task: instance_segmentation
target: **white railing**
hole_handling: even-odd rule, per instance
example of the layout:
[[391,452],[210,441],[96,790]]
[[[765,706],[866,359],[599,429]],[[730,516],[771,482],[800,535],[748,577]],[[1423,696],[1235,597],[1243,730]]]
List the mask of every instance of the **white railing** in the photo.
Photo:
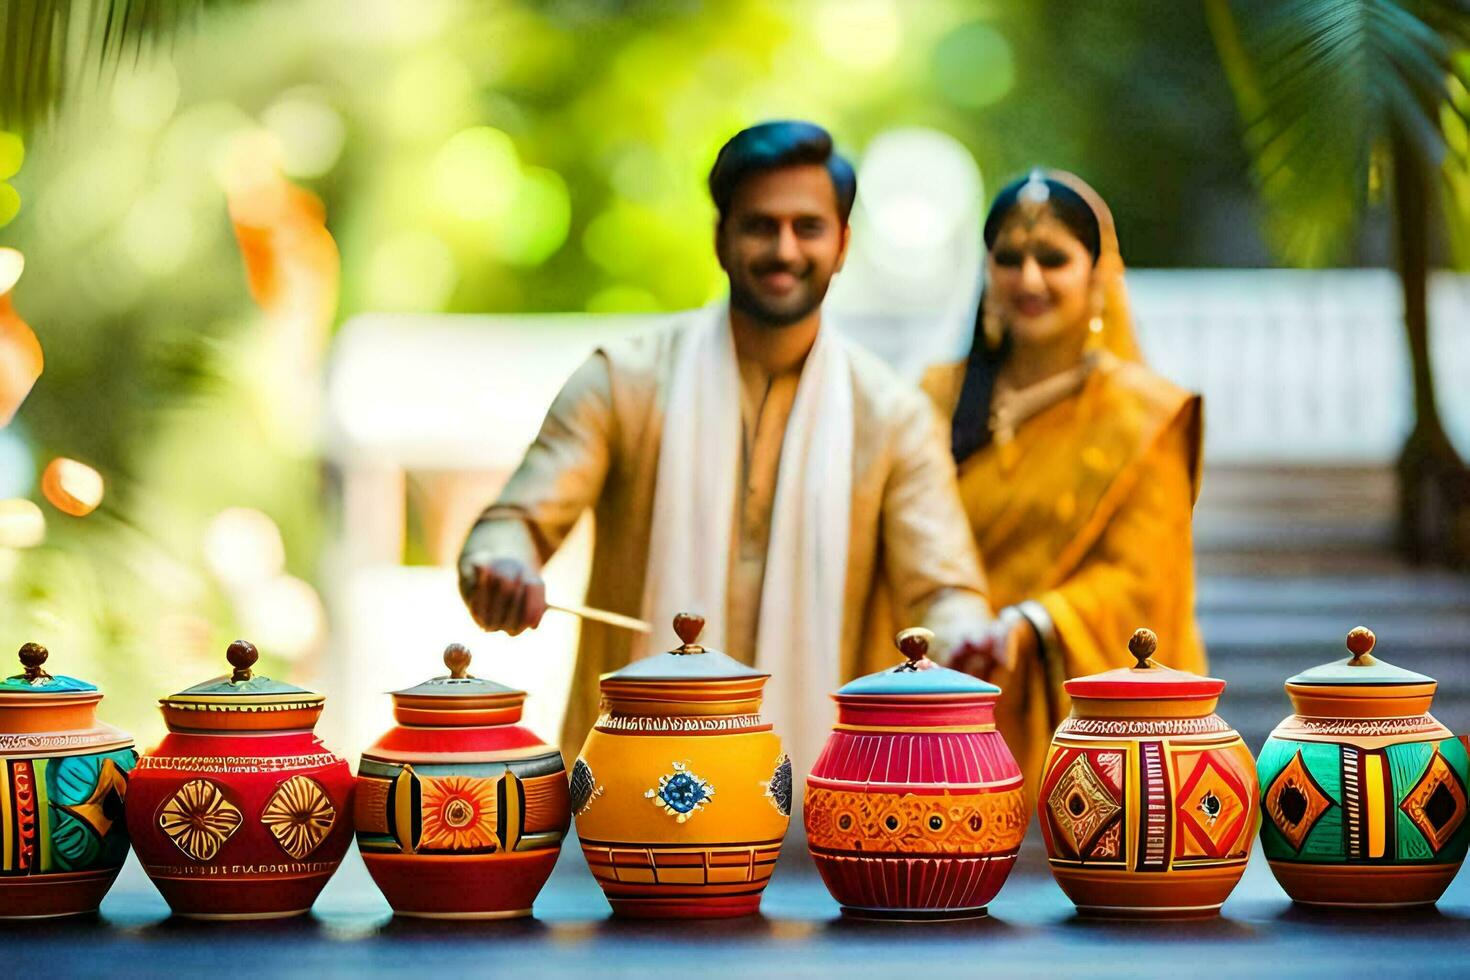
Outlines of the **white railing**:
[[[1397,279],[1384,270],[1143,270],[1130,275],[1130,293],[1142,346],[1154,367],[1170,379],[1204,394],[1206,406],[1206,460],[1213,464],[1313,464],[1386,465],[1394,459],[1412,422],[1410,372]],[[1431,339],[1442,418],[1463,451],[1470,445],[1470,276],[1439,274],[1431,281]]]

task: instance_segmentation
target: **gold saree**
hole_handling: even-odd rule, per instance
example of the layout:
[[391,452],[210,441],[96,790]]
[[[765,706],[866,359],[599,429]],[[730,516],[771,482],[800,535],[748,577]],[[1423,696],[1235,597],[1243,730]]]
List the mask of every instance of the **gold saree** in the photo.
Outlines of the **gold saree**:
[[[1159,659],[1177,669],[1204,671],[1205,653],[1193,612],[1192,511],[1199,487],[1201,420],[1199,400],[1135,364],[1113,360],[1094,370],[1080,392],[1031,418],[1020,427],[1010,448],[1015,463],[1007,470],[993,442],[959,466],[960,493],[986,570],[991,601],[997,609],[1033,598],[1045,607],[1056,629],[1057,648],[1050,659],[1025,660],[992,678],[1003,689],[996,720],[1032,788],[1041,769],[1051,734],[1070,708],[1061,680],[1132,664],[1126,643],[1137,626],[1148,626],[1159,635]],[[942,408],[953,407],[964,366],[950,365],[931,371],[924,384]]]

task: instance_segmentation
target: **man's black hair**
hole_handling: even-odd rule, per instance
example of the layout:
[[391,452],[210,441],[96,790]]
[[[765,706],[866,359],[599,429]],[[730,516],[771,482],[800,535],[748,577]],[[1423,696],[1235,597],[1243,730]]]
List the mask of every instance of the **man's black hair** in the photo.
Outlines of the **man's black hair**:
[[727,215],[738,186],[747,178],[757,173],[785,167],[807,164],[823,165],[832,179],[841,220],[846,224],[856,196],[856,176],[852,165],[834,150],[832,138],[826,130],[813,123],[797,120],[784,120],[760,123],[740,131],[723,146],[709,174],[708,185],[722,223]]

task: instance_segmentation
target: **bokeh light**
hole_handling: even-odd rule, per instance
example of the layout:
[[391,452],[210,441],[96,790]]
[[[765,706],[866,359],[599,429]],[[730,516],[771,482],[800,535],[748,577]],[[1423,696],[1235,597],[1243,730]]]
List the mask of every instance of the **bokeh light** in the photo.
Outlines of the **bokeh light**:
[[554,171],[543,168],[528,168],[521,176],[514,197],[502,223],[496,230],[495,246],[497,254],[511,265],[530,267],[541,264],[558,251],[566,240],[571,223],[571,204],[565,181]]
[[7,180],[19,172],[23,163],[25,154],[24,142],[20,136],[15,133],[0,130],[0,180]]
[[120,74],[111,89],[111,105],[114,117],[127,128],[144,133],[152,132],[162,127],[172,117],[180,97],[179,79],[173,64],[167,57],[156,57],[140,63],[131,71]]
[[45,540],[46,524],[44,514],[34,502],[26,499],[0,500],[0,548],[22,549],[36,547]]
[[815,33],[822,51],[830,58],[844,65],[861,70],[874,70],[888,66],[895,60],[903,41],[903,24],[893,0],[826,0],[817,11]]
[[254,508],[232,507],[222,511],[210,521],[203,538],[203,551],[206,563],[217,579],[233,590],[258,586],[280,575],[285,566],[285,547],[280,530],[270,516]]
[[386,311],[431,311],[443,308],[453,291],[458,275],[453,253],[442,238],[430,231],[419,229],[399,233],[382,241],[375,249],[368,270],[367,288],[369,300],[374,308]]
[[23,273],[25,265],[24,255],[18,249],[6,247],[0,247],[0,295],[7,294],[13,289]]
[[49,462],[42,474],[41,484],[43,495],[55,508],[70,516],[83,517],[93,512],[102,502],[105,490],[105,483],[100,473],[92,467],[73,459],[58,457]]
[[22,202],[19,192],[10,184],[0,180],[0,227],[8,224],[16,217],[20,210]]
[[446,142],[434,161],[431,179],[436,201],[449,214],[468,221],[504,220],[517,196],[520,180],[520,165],[516,149],[510,137],[500,130],[487,126],[476,126],[457,132]]
[[293,660],[307,656],[319,647],[325,636],[325,612],[320,598],[310,584],[296,577],[281,575],[246,590],[240,597],[238,610],[241,627],[261,649],[271,655]]
[[328,173],[341,155],[346,138],[346,127],[341,115],[313,90],[293,90],[267,108],[262,115],[262,122],[275,137],[281,148],[281,165],[284,173],[291,178],[316,178]]
[[945,98],[964,108],[981,108],[993,104],[1009,93],[1015,83],[1014,56],[1008,39],[994,26],[984,21],[973,21],[954,29],[936,45],[932,57],[931,68],[936,90]]
[[0,429],[0,499],[17,498],[27,496],[33,488],[35,480],[35,459],[33,453],[17,423]]

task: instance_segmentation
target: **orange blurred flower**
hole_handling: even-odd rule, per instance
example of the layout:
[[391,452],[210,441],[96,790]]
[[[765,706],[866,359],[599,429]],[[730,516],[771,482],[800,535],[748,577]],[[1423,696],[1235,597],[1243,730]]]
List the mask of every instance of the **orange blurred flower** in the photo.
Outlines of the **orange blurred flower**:
[[33,331],[14,309],[9,296],[24,267],[24,258],[18,250],[0,247],[0,428],[8,425],[42,373],[44,360],[41,346]]

